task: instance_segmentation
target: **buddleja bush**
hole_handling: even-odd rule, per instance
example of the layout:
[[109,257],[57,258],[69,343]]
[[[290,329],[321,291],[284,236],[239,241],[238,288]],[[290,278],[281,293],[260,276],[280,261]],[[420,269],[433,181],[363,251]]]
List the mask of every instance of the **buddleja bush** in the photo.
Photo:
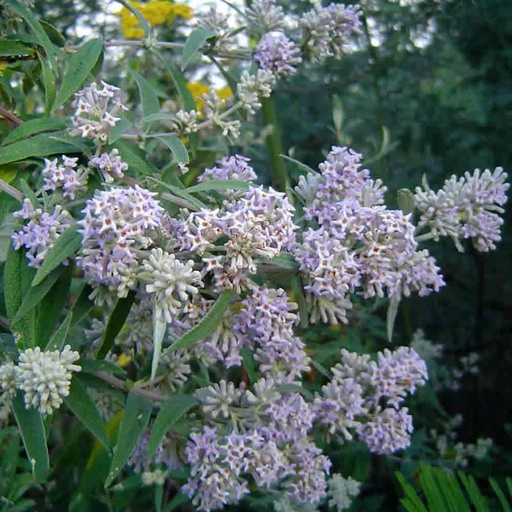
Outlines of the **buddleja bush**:
[[[167,511],[179,505],[207,511],[263,496],[277,510],[312,510],[323,504],[343,511],[360,488],[350,475],[338,475],[323,447],[327,441],[362,441],[374,454],[389,454],[408,447],[414,424],[404,400],[428,379],[425,362],[408,346],[382,352],[375,358],[341,349],[337,363],[329,370],[313,360],[298,333],[312,323],[336,324],[350,322],[354,297],[389,299],[388,329],[390,337],[399,301],[413,294],[424,296],[440,290],[445,284],[436,261],[420,242],[450,236],[460,249],[466,239],[479,251],[492,251],[499,240],[508,177],[501,168],[451,177],[438,192],[425,183],[414,192],[401,191],[403,211],[386,208],[384,184],[361,165],[362,156],[350,148],[334,146],[317,170],[307,169],[293,190],[280,191],[259,185],[249,158],[230,150],[230,156],[216,154],[215,140],[232,148],[276,85],[300,66],[342,56],[360,30],[359,9],[338,4],[316,6],[300,17],[285,13],[273,0],[254,0],[249,8],[235,12],[238,24],[231,25],[225,14],[214,9],[183,25],[187,36],[177,28],[174,41],[159,41],[147,20],[133,6],[122,3],[136,21],[123,21],[144,38],[110,42],[96,39],[71,47],[48,25],[36,20],[24,4],[8,1],[2,47],[13,63],[2,75],[2,93],[11,109],[1,108],[5,123],[0,151],[2,202],[13,203],[7,254],[3,270],[5,313],[0,382],[3,425],[17,425],[35,481],[45,486],[58,462],[49,461],[48,440],[53,454],[64,419],[74,415],[99,442],[86,455],[89,468],[97,468],[106,489],[121,490],[156,484],[158,506],[171,499]],[[147,76],[121,68],[113,86],[101,67],[103,52],[122,45],[148,56],[173,80],[174,89],[163,102]],[[202,67],[204,57],[218,66],[231,88],[231,98],[222,100],[213,87],[195,103],[183,74],[189,64]],[[141,98],[130,99],[121,87],[125,80],[135,80]],[[200,169],[200,155],[207,150],[219,158],[215,165]],[[163,171],[153,165],[154,159],[173,160]],[[321,379],[311,385],[312,368],[320,371]],[[31,114],[22,94],[35,101]],[[137,475],[114,485],[131,471]]]

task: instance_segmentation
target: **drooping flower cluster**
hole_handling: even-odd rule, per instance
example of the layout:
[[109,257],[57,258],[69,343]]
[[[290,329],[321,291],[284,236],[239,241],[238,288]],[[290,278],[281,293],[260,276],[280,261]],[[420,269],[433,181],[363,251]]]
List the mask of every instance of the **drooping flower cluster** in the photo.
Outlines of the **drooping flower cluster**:
[[437,291],[445,284],[434,261],[427,250],[418,250],[410,215],[404,215],[401,211],[389,210],[382,205],[385,189],[379,180],[371,180],[368,169],[360,170],[360,155],[344,147],[334,147],[324,163],[320,164],[321,175],[310,174],[300,180],[296,192],[305,201],[305,217],[319,224],[319,229],[310,229],[303,233],[302,243],[297,246],[295,256],[305,277],[305,287],[310,315],[310,320],[334,323],[347,321],[346,311],[352,307],[348,293],[360,292],[364,298],[379,296],[399,299],[412,293],[426,295],[433,290]]
[[78,158],[72,158],[62,155],[62,164],[58,164],[58,159],[51,160],[45,159],[45,165],[42,171],[44,182],[43,190],[55,191],[58,187],[63,189],[63,196],[74,200],[76,192],[86,190],[87,175],[86,171],[76,169]]
[[378,361],[372,361],[369,355],[356,355],[343,349],[341,353],[342,361],[332,368],[333,377],[329,383],[323,386],[321,394],[317,394],[313,405],[319,422],[327,427],[329,432],[350,441],[355,435],[367,444],[371,452],[382,454],[390,453],[408,446],[413,428],[412,419],[406,407],[401,406],[407,394],[414,394],[417,388],[425,383],[428,378],[426,363],[409,347],[401,347],[393,352],[386,350],[378,354]]
[[116,188],[106,191],[97,192],[93,198],[87,201],[86,206],[82,212],[84,216],[79,223],[82,227],[83,243],[81,254],[77,259],[77,264],[83,269],[86,280],[96,287],[103,285],[120,297],[126,296],[129,290],[137,286],[137,250],[147,249],[153,244],[157,230],[165,226],[165,211],[154,198],[155,194],[137,186],[128,188]]
[[75,114],[72,118],[74,128],[71,132],[71,134],[93,139],[99,143],[104,144],[108,142],[109,132],[121,119],[118,114],[128,109],[122,103],[120,89],[104,82],[99,85],[94,82],[89,86],[75,93],[74,107],[76,108]]
[[467,171],[463,177],[458,178],[454,175],[444,183],[443,188],[436,193],[429,186],[425,179],[422,187],[416,187],[415,205],[421,214],[418,224],[419,228],[426,227],[430,229],[430,237],[437,241],[441,236],[450,236],[461,250],[460,239],[471,239],[474,247],[479,251],[487,252],[496,248],[496,243],[501,240],[500,230],[504,220],[497,214],[505,212],[502,207],[507,200],[506,192],[510,186],[506,181],[508,176],[501,167],[497,167],[493,172],[487,169],[483,173],[477,168],[472,175]]
[[300,64],[302,60],[299,47],[282,32],[271,33],[273,32],[264,35],[258,44],[254,58],[261,69],[269,71],[278,78],[290,75],[296,73],[296,67]]
[[43,351],[38,347],[34,349],[27,349],[20,353],[18,363],[8,362],[0,366],[0,389],[2,396],[13,397],[18,389],[24,392],[24,399],[26,408],[34,408],[43,414],[52,414],[54,410],[60,407],[64,399],[69,393],[72,373],[82,369],[73,363],[79,359],[79,353],[71,350],[70,346],[66,345],[63,350]]
[[12,234],[13,246],[15,250],[25,247],[29,266],[35,268],[39,268],[49,252],[55,244],[60,235],[68,228],[75,223],[69,212],[59,205],[56,205],[52,213],[47,213],[40,207],[34,207],[29,199],[25,199],[21,209],[13,214],[16,217],[28,221],[21,230]]

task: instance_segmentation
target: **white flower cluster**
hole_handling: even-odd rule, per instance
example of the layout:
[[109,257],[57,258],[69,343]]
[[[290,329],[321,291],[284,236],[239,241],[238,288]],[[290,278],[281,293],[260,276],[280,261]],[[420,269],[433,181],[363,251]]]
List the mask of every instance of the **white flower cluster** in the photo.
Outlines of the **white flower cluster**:
[[239,84],[237,86],[237,96],[248,113],[253,114],[261,107],[260,98],[266,98],[270,96],[272,91],[272,88],[275,84],[275,77],[271,72],[259,69],[253,76],[246,71],[242,74]]
[[336,508],[338,512],[349,508],[353,498],[359,494],[361,485],[362,484],[350,477],[346,479],[339,474],[333,474],[328,483],[328,495],[332,497],[329,501],[329,505]]
[[54,410],[59,408],[64,398],[69,394],[72,372],[77,372],[81,370],[80,366],[72,364],[80,358],[78,352],[72,351],[70,346],[66,345],[62,351],[43,351],[38,347],[21,352],[17,365],[11,362],[7,362],[0,366],[0,388],[3,396],[13,397],[18,389],[24,392],[24,397],[26,408],[34,408],[43,414],[52,414]]

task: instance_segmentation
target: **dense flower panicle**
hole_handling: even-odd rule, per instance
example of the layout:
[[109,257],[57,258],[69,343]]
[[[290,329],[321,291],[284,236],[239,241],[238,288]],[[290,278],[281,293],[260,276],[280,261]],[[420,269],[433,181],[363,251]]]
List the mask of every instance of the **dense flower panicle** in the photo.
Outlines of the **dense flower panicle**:
[[237,86],[237,96],[243,107],[249,114],[254,114],[261,106],[260,98],[266,98],[270,96],[275,83],[275,76],[269,70],[258,69],[256,74],[252,75],[248,72],[244,71]]
[[16,392],[15,370],[15,366],[13,362],[9,361],[0,365],[0,400],[3,400],[9,402],[11,398],[15,396]]
[[58,188],[62,188],[64,197],[74,199],[77,192],[85,190],[87,181],[87,171],[76,170],[78,158],[72,158],[62,155],[62,164],[59,164],[57,159],[52,160],[44,159],[45,163],[42,173],[44,180],[43,190],[47,190],[54,191]]
[[110,130],[122,119],[117,115],[121,112],[129,109],[122,104],[120,89],[101,81],[101,85],[94,83],[87,87],[75,93],[74,107],[77,108],[72,119],[74,128],[70,134],[79,135],[85,138],[91,138],[103,144],[108,142],[108,137]]
[[275,0],[255,0],[251,2],[250,7],[246,8],[245,13],[247,19],[250,27],[254,32],[260,33],[264,33],[276,30],[283,30],[286,26],[286,22],[284,10],[281,6],[277,5]]
[[316,60],[323,60],[328,57],[341,58],[346,51],[351,38],[361,32],[360,12],[358,6],[346,6],[343,4],[331,4],[325,7],[318,6],[304,14],[300,20],[300,25],[303,32],[303,40],[312,58]]
[[201,409],[206,416],[210,416],[215,421],[219,416],[225,420],[230,419],[230,406],[239,405],[243,392],[241,389],[237,389],[233,383],[222,379],[218,384],[213,384],[205,388],[200,388],[193,394],[200,402],[202,406]]
[[428,375],[426,363],[414,350],[409,347],[401,347],[392,352],[386,349],[378,354],[378,364],[374,366],[370,379],[371,384],[375,390],[375,401],[378,402],[382,397],[389,405],[398,409],[408,393],[414,394],[417,387],[425,384],[428,379]]
[[322,388],[322,392],[316,395],[313,404],[317,422],[326,426],[330,434],[338,434],[343,439],[351,440],[355,435],[367,444],[370,450],[375,453],[390,453],[408,446],[413,428],[412,419],[408,414],[406,408],[400,407],[408,394],[414,394],[417,388],[425,383],[428,378],[426,363],[410,347],[401,347],[392,352],[387,350],[378,354],[377,362],[372,361],[368,355],[357,355],[344,350],[341,351],[342,361],[331,369],[333,376],[330,382]]
[[359,438],[366,443],[371,452],[382,455],[386,454],[390,454],[396,451],[407,448],[410,444],[410,438],[413,431],[412,416],[408,414],[408,409],[404,407],[397,410],[393,408],[386,408],[374,414],[370,420],[365,422],[358,431]]
[[74,223],[72,218],[68,211],[58,204],[52,213],[44,212],[42,208],[35,208],[32,204],[29,199],[25,199],[21,209],[13,214],[15,217],[30,221],[19,231],[15,232],[11,235],[14,249],[17,250],[23,247],[27,250],[26,254],[30,267],[39,268],[49,252],[55,244],[61,234]]
[[18,364],[14,369],[15,375],[16,387],[24,392],[24,397],[26,408],[34,408],[43,414],[50,414],[62,404],[63,398],[68,395],[72,376],[72,372],[76,372],[81,370],[80,366],[72,364],[80,358],[78,352],[72,351],[69,345],[66,345],[62,351],[48,351],[42,352],[40,348],[28,349],[20,353]]
[[153,302],[158,319],[170,323],[191,297],[199,292],[199,288],[204,286],[201,280],[201,273],[193,269],[194,263],[192,259],[182,264],[175,256],[164,251],[160,248],[153,248],[147,258],[143,261],[138,274],[138,279],[146,285],[144,289]]
[[129,290],[136,286],[136,265],[137,259],[135,251],[139,249],[147,249],[154,241],[157,229],[162,229],[166,222],[164,210],[154,198],[155,194],[136,186],[132,188],[114,188],[110,190],[97,192],[93,198],[88,200],[83,211],[84,217],[79,223],[82,227],[83,243],[81,254],[77,259],[77,264],[83,269],[86,279],[95,286],[103,285],[121,297],[126,296]]
[[97,167],[100,171],[106,183],[112,183],[116,179],[122,178],[124,176],[124,172],[128,170],[128,164],[122,160],[117,149],[113,149],[110,153],[103,153],[91,159],[89,164]]
[[258,44],[254,57],[259,66],[263,70],[270,71],[275,77],[280,78],[296,73],[296,68],[301,62],[300,50],[297,45],[281,32],[269,32],[263,36]]
[[331,498],[329,501],[329,507],[335,507],[338,512],[348,509],[352,503],[352,499],[358,495],[360,491],[361,483],[350,477],[346,479],[339,474],[335,474],[328,480],[328,494]]
[[256,180],[257,176],[252,167],[249,165],[250,159],[239,155],[235,155],[228,157],[224,157],[217,162],[217,166],[205,169],[198,177],[198,182],[206,182],[212,180],[234,180],[251,182]]
[[209,29],[215,32],[215,43],[214,48],[219,53],[228,52],[234,49],[236,41],[233,37],[232,33],[234,28],[229,15],[219,10],[216,6],[212,6],[207,12],[197,14],[197,27]]
[[304,372],[309,370],[309,358],[306,354],[304,341],[294,335],[293,328],[298,320],[296,313],[297,305],[290,301],[285,291],[281,289],[254,288],[251,294],[242,301],[242,307],[234,328],[246,346],[251,347],[255,354],[255,360],[260,363],[259,371],[264,375],[278,376],[286,381],[292,381]]
[[507,200],[506,192],[510,186],[506,181],[508,176],[501,167],[497,167],[493,172],[486,170],[482,172],[477,168],[472,175],[467,171],[463,177],[459,178],[453,176],[445,182],[443,188],[436,193],[430,188],[424,179],[423,188],[417,186],[415,196],[415,205],[421,214],[418,227],[429,227],[431,236],[436,240],[441,236],[450,236],[460,249],[460,239],[471,238],[474,246],[477,250],[485,252],[495,249],[495,244],[501,240],[500,228],[503,222],[502,218],[498,215],[504,212],[502,207]]
[[172,393],[176,393],[178,389],[182,387],[188,380],[192,372],[192,369],[190,364],[192,356],[191,351],[178,349],[172,352],[164,352],[161,357],[159,363],[164,372],[164,379],[161,387]]

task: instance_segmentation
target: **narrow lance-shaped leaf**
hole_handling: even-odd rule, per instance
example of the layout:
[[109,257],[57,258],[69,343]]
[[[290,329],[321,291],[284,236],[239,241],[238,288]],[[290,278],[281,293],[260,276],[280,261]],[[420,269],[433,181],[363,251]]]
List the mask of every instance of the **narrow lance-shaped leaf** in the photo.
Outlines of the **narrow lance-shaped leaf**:
[[386,320],[387,337],[389,342],[391,342],[393,334],[394,326],[400,302],[400,298],[391,298],[389,302],[387,311]]
[[188,152],[182,141],[176,136],[154,136],[154,138],[160,141],[168,147],[171,151],[176,162],[184,164],[189,164],[189,157]]
[[44,481],[49,468],[49,458],[46,440],[46,435],[42,417],[37,410],[32,408],[26,409],[21,392],[18,391],[17,395],[12,399],[12,409],[22,437],[23,442],[27,455],[32,467],[32,471],[37,481]]
[[127,297],[119,299],[109,319],[104,332],[102,344],[98,351],[98,359],[103,359],[111,348],[114,340],[118,333],[120,332],[124,325],[134,301],[135,294],[132,290]]
[[143,77],[139,74],[133,70],[128,71],[133,77],[137,84],[141,98],[142,104],[142,109],[144,116],[148,116],[159,112],[160,108],[158,97],[152,85]]
[[156,302],[153,307],[153,353],[151,371],[151,380],[155,378],[158,366],[162,351],[162,345],[163,339],[165,335],[167,325],[166,321],[161,319],[159,312]]
[[30,119],[17,127],[4,138],[1,145],[4,146],[27,138],[42,132],[51,132],[64,129],[66,127],[66,123],[62,120],[58,119],[45,117],[45,118]]
[[20,321],[23,317],[36,307],[47,294],[63,272],[65,268],[58,268],[53,270],[43,281],[36,286],[33,286],[28,293],[26,293],[20,306],[13,320],[13,323]]
[[60,88],[53,104],[52,110],[54,111],[61,106],[83,85],[101,54],[103,47],[103,41],[99,39],[89,40],[71,56]]
[[127,399],[125,409],[121,421],[113,458],[110,470],[105,483],[105,487],[108,487],[122,470],[128,461],[130,456],[136,447],[148,424],[152,408],[151,402],[131,392]]
[[163,403],[152,428],[147,448],[147,459],[149,462],[152,458],[164,436],[174,424],[186,414],[194,405],[199,403],[193,396],[187,395],[178,395],[170,398]]
[[69,395],[64,398],[64,402],[73,413],[84,425],[103,445],[108,450],[110,450],[110,443],[105,429],[104,422],[93,400],[80,380],[76,376],[72,378]]
[[73,269],[73,265],[69,264],[63,271],[60,276],[52,287],[47,295],[40,301],[37,312],[36,327],[34,337],[34,342],[35,346],[42,346],[46,345],[57,323],[61,319],[62,311],[65,306],[72,280]]
[[237,180],[210,180],[186,188],[187,192],[192,193],[203,192],[213,190],[224,190],[228,189],[239,190],[248,190],[250,186],[248,182]]
[[215,33],[212,29],[200,28],[192,31],[186,40],[181,59],[181,71],[184,71],[188,65],[194,58],[198,53],[200,49],[206,41],[210,38],[215,37]]
[[54,334],[48,342],[45,349],[46,351],[53,350],[62,350],[68,334],[70,328],[73,315],[73,313],[71,310],[61,325]]
[[233,294],[233,290],[225,290],[219,297],[215,303],[202,320],[198,324],[188,331],[168,348],[164,352],[164,354],[187,347],[196,341],[204,339],[216,329],[222,320],[225,313],[229,306]]
[[75,225],[68,228],[60,235],[52,248],[49,252],[36,274],[32,283],[32,286],[36,286],[42,282],[53,270],[77,251],[80,247],[82,243],[82,235],[78,231],[78,225]]

